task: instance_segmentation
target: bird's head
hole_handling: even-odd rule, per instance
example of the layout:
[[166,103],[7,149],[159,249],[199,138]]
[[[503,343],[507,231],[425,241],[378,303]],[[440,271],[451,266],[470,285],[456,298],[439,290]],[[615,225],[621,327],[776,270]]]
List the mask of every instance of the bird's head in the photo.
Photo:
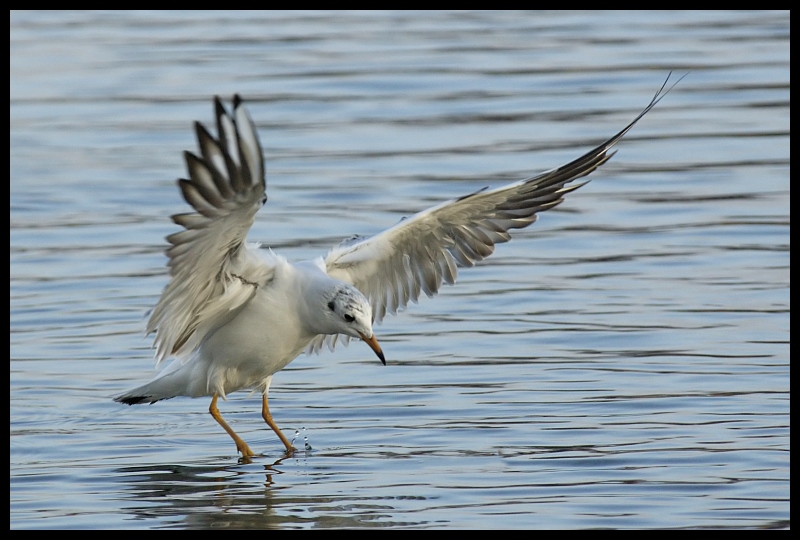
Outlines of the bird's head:
[[372,330],[372,308],[366,297],[354,287],[348,284],[342,283],[333,290],[332,295],[325,298],[327,314],[332,327],[331,334],[339,333],[359,338],[369,345],[385,366],[385,358]]

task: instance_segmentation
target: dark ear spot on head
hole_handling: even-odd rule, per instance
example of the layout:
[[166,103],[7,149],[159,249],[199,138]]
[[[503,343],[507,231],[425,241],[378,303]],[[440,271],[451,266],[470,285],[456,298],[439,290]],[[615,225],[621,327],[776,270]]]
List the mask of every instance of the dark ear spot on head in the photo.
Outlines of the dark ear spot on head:
[[328,304],[328,306],[331,311],[335,311],[335,305],[333,300],[331,300]]

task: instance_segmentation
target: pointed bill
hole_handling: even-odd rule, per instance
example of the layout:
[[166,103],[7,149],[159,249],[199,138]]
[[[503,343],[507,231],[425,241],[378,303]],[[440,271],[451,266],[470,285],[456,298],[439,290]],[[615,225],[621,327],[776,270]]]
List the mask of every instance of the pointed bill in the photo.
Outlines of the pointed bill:
[[369,345],[371,349],[375,352],[384,365],[386,365],[386,362],[380,346],[377,341],[374,335],[369,338],[360,333],[359,334],[362,340]]

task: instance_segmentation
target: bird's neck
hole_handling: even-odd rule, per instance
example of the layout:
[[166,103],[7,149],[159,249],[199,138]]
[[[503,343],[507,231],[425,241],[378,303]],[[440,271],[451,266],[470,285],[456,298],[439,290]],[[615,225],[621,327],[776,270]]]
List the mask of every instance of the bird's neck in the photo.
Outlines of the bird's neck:
[[338,333],[338,329],[334,326],[334,320],[330,315],[326,306],[327,299],[331,291],[335,289],[339,282],[330,277],[315,264],[305,265],[301,263],[294,266],[299,279],[296,280],[299,303],[298,307],[300,318],[304,325],[307,332],[314,335],[323,334],[333,334]]

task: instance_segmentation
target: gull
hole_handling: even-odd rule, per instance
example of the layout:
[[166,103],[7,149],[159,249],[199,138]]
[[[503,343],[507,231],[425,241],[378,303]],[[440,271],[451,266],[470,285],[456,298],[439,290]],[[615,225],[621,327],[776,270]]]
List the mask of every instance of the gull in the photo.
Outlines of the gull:
[[424,210],[371,237],[353,237],[332,248],[325,257],[294,263],[277,254],[245,242],[255,216],[267,199],[263,155],[256,128],[237,94],[230,114],[217,96],[214,101],[218,137],[214,138],[200,122],[194,122],[200,153],[184,152],[189,178],[178,180],[180,192],[194,211],[171,216],[184,229],[167,237],[170,280],[148,320],[146,334],[155,332],[156,366],[168,357],[175,359],[150,382],[113,398],[125,404],[153,403],[178,396],[211,397],[209,412],[234,441],[244,460],[256,455],[223,419],[217,406],[218,398],[241,389],[262,392],[262,417],[281,440],[288,456],[296,451],[271,417],[267,398],[273,376],[303,352],[319,352],[324,344],[332,350],[338,340],[362,339],[385,365],[385,358],[372,327],[425,294],[432,298],[444,283],[455,284],[459,267],[470,267],[492,254],[496,245],[510,240],[509,230],[525,228],[536,221],[539,213],[561,204],[564,196],[589,182],[572,183],[606,163],[614,153],[609,150],[681,80],[667,88],[669,76],[644,110],[617,134],[571,162],[532,177],[491,190],[484,189]]

